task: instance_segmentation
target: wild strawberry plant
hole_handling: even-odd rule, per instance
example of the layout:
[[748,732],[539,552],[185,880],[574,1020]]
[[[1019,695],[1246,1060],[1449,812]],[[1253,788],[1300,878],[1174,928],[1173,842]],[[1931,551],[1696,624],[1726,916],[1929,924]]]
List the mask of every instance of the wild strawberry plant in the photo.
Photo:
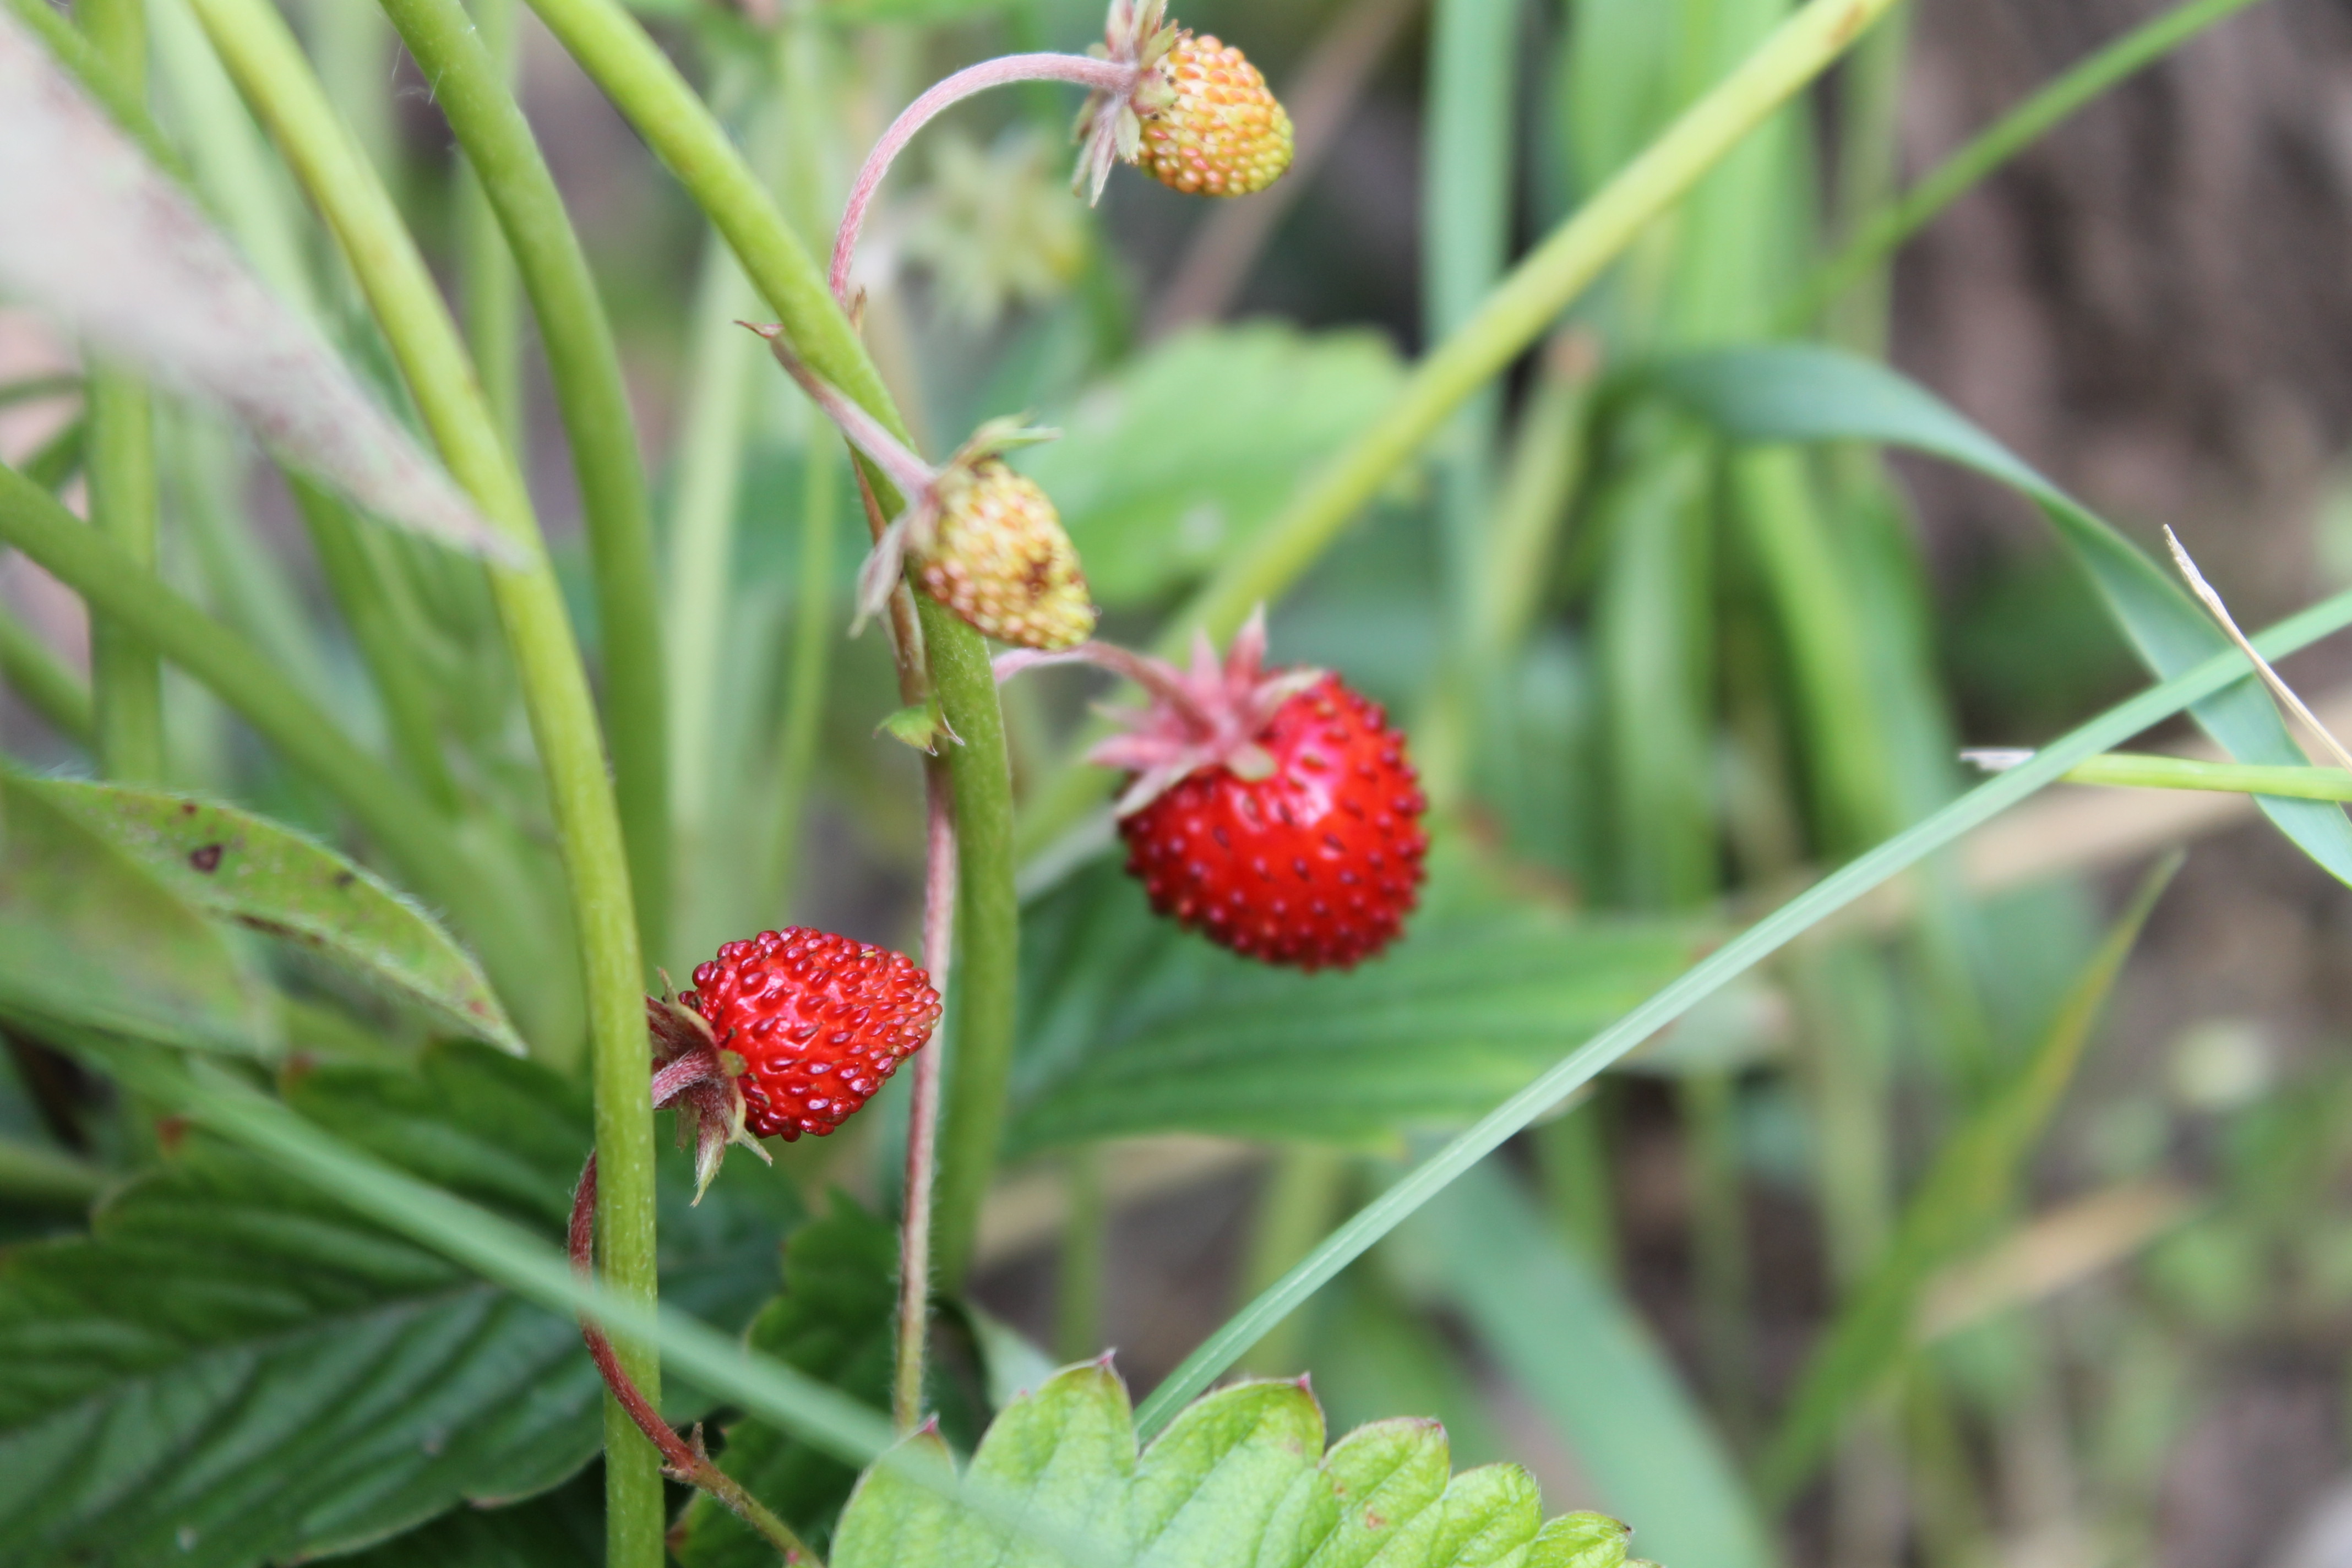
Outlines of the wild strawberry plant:
[[[80,597],[94,637],[89,680],[0,616],[0,673],[48,721],[61,776],[0,770],[0,1017],[22,1091],[0,1096],[0,1555],[30,1563],[1145,1560],[1612,1568],[1643,1549],[1736,1568],[1769,1560],[1769,1510],[1796,1495],[1882,1405],[1937,1270],[1994,1236],[2148,901],[2021,1052],[1954,1109],[1954,1132],[1907,1197],[1889,1176],[1883,1087],[1825,1058],[1812,1075],[1842,1311],[1768,1434],[1744,1320],[1737,1075],[1770,1051],[1759,965],[1811,933],[1793,965],[1826,1041],[1874,984],[1955,1037],[1985,1011],[1965,964],[1919,979],[1884,949],[1817,928],[2073,769],[2139,784],[2258,790],[2272,820],[2322,867],[2352,879],[2344,779],[2301,764],[2241,653],[2147,555],[1931,395],[1858,351],[1869,334],[1820,320],[1943,202],[2068,109],[2245,3],[2204,0],[2087,67],[1824,259],[1796,189],[1804,94],[1843,60],[1840,156],[1864,174],[1888,116],[1891,0],[1586,0],[1571,11],[1565,97],[1576,129],[1558,226],[1510,263],[1514,7],[1438,0],[1427,113],[1429,348],[1412,363],[1342,333],[1215,328],[1131,353],[1109,328],[1078,354],[1080,302],[1016,352],[908,350],[895,257],[1048,301],[1072,268],[1117,291],[1052,191],[934,192],[921,244],[862,246],[894,164],[951,107],[996,88],[1084,89],[1074,184],[1099,203],[1121,163],[1183,195],[1273,202],[1293,163],[1329,151],[1268,89],[1246,11],[1233,37],[1171,17],[1162,0],[1117,0],[1087,52],[1016,51],[933,86],[879,79],[866,25],[992,8],[859,2],[678,10],[698,84],[614,0],[530,1],[708,224],[712,256],[688,305],[689,416],[665,519],[641,469],[631,391],[608,313],[514,81],[512,0],[320,5],[303,41],[264,0],[23,0],[0,16],[0,286],[81,344],[71,424],[0,483],[0,539]],[[1975,468],[2033,501],[2159,684],[1963,793],[1895,490],[1877,467],[1810,460],[1809,444],[1900,445]],[[1144,1132],[1205,1133],[1278,1146],[1250,1250],[1250,1300],[1132,1408],[1099,1332],[1103,1146]],[[1593,1112],[1569,1109],[1605,1069],[1644,1057],[1695,1131],[1704,1381],[1714,1426],[1613,1290]],[[1071,1197],[1056,1364],[971,1290],[990,1194],[1019,1160],[1058,1160]],[[460,321],[383,169],[369,29],[388,21],[454,137]],[[1455,1472],[1436,1404],[1496,1458],[1461,1355],[1431,1324],[1466,1323],[1626,1522],[1591,1511],[1546,1519],[1528,1472],[1507,1462]],[[840,818],[908,849],[911,952],[788,923]],[[580,495],[578,551],[550,544],[525,464],[520,312],[528,302]],[[245,458],[184,397],[247,429],[282,472],[334,629],[305,611],[248,524]],[[2102,755],[2189,710],[2243,765]],[[782,478],[742,517],[754,410],[794,386]],[[1057,710],[1089,667],[1140,692],[1098,723]],[[2255,639],[2274,658],[2352,621],[2333,599]],[[1558,1214],[1482,1163],[1526,1133]],[[1072,406],[1071,439],[1041,449],[1013,388]],[[1973,917],[1937,890],[1915,914],[1932,953]],[[730,591],[747,562],[790,552],[778,598]],[[836,605],[837,524],[855,514],[867,549]],[[214,566],[199,597],[161,544],[174,531]],[[1025,155],[948,158],[971,181],[1034,167]],[[1728,891],[1806,890],[1738,926]],[[1402,7],[1364,0],[1360,26],[1393,30]]]

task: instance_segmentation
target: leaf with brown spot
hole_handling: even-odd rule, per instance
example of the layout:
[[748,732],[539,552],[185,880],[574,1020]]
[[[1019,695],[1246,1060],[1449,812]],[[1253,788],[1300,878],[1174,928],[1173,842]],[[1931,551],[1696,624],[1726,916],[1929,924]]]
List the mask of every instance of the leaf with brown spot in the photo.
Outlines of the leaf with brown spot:
[[162,791],[111,784],[44,781],[22,785],[128,854],[165,886],[197,909],[324,953],[455,1033],[521,1055],[521,1043],[473,958],[425,912],[382,880],[313,839],[249,812]]

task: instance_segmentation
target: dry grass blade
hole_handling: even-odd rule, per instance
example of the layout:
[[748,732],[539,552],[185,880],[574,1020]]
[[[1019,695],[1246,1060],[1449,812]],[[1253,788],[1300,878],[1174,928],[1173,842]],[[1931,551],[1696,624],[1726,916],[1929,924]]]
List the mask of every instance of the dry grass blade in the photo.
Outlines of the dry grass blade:
[[2231,639],[2253,664],[2271,690],[2321,742],[2340,766],[2352,772],[2352,755],[2252,644],[2234,621],[2219,594],[2208,582],[2172,530],[2168,525],[2164,533],[2174,561],[2190,588]]
[[371,399],[326,342],[267,289],[184,192],[157,169],[14,18],[0,12],[0,202],[9,216],[0,226],[0,288],[49,313],[80,337],[165,385],[223,403],[287,460],[341,489],[370,512],[456,547],[512,563],[513,554],[446,476]]

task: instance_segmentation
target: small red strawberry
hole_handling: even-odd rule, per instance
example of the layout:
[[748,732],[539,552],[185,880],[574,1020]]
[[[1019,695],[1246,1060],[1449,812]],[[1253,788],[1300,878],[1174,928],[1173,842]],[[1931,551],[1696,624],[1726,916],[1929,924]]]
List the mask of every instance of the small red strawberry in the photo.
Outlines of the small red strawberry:
[[1242,631],[1222,666],[1203,638],[1189,671],[1097,642],[1065,655],[1012,655],[998,662],[1001,673],[1078,657],[1113,669],[1146,687],[1150,707],[1124,717],[1129,731],[1097,747],[1091,760],[1129,771],[1132,779],[1117,809],[1129,864],[1156,909],[1225,947],[1265,962],[1305,968],[1349,967],[1388,946],[1416,903],[1428,840],[1420,822],[1427,805],[1400,735],[1378,706],[1320,669],[1262,670],[1265,635],[1261,616]]
[[864,1104],[904,1059],[924,1046],[941,1013],[940,999],[925,973],[902,954],[830,933],[794,928],[723,945],[716,959],[695,969],[695,988],[678,1000],[707,1023],[715,1047],[740,1058],[740,1088],[745,1123],[753,1135],[795,1140],[803,1133],[827,1135]]

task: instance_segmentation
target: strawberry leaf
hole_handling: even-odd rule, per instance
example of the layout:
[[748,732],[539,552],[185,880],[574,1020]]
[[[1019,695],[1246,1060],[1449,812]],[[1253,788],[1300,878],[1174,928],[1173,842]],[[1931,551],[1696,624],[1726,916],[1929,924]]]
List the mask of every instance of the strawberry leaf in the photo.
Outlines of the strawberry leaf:
[[[179,1564],[226,1568],[353,1549],[414,1527],[463,1502],[493,1502],[542,1492],[578,1470],[601,1447],[603,1391],[572,1322],[507,1295],[236,1148],[192,1132],[156,1171],[100,1208],[89,1237],[19,1247],[0,1259],[0,1561]],[[416,1073],[322,1067],[287,1088],[300,1114],[384,1160],[554,1238],[592,1132],[584,1092],[542,1068],[469,1044],[426,1051]],[[662,1225],[665,1298],[713,1322],[741,1323],[767,1285],[785,1187],[746,1165],[689,1211],[690,1175],[673,1158]],[[673,1386],[669,1415],[696,1415],[709,1403]]]
[[[1156,1441],[1139,1454],[1126,1386],[1104,1363],[1068,1368],[1006,1407],[981,1442],[968,1473],[1022,1504],[1036,1525],[1086,1541],[1111,1561],[1222,1568],[1619,1568],[1625,1563],[1626,1527],[1596,1514],[1571,1514],[1544,1524],[1536,1483],[1517,1466],[1492,1465],[1453,1477],[1445,1430],[1431,1419],[1384,1420],[1360,1427],[1326,1453],[1323,1412],[1300,1383],[1250,1382],[1209,1394],[1184,1411]],[[1048,1568],[1060,1561],[1048,1542],[1019,1537],[940,1497],[877,1468],[862,1479],[835,1534],[833,1568]],[[928,1433],[910,1441],[938,1445]]]
[[41,1032],[45,1026],[88,1027],[194,1048],[248,1053],[273,1044],[273,1029],[257,988],[222,934],[141,864],[55,805],[43,785],[0,773],[0,1015]]
[[434,920],[369,871],[302,835],[249,812],[162,791],[111,784],[48,781],[25,785],[136,859],[158,879],[194,907],[316,950],[432,1016],[439,1025],[520,1055],[525,1049],[476,962]]
[[1426,905],[1394,948],[1355,971],[1308,975],[1234,957],[1152,915],[1139,888],[1109,862],[1096,865],[1032,907],[1024,924],[1024,1045],[1008,1144],[1013,1153],[1096,1138],[1179,1131],[1278,1139],[1380,1142],[1410,1128],[1468,1121],[1522,1087],[1567,1050],[1687,968],[1699,953],[1699,934],[1688,926],[1571,919],[1520,900],[1468,896],[1440,857]]
[[[871,1406],[887,1407],[890,1402],[897,1296],[897,1231],[893,1225],[836,1194],[832,1212],[800,1227],[787,1243],[783,1261],[784,1291],[763,1307],[747,1335],[751,1350],[772,1355]],[[753,1417],[727,1427],[719,1463],[803,1534],[815,1551],[825,1552],[837,1517],[857,1479],[854,1468]],[[698,1494],[684,1514],[684,1539],[676,1551],[684,1568],[772,1568],[775,1552],[730,1512]],[[940,1385],[951,1431],[967,1439],[979,1426],[951,1384]]]

